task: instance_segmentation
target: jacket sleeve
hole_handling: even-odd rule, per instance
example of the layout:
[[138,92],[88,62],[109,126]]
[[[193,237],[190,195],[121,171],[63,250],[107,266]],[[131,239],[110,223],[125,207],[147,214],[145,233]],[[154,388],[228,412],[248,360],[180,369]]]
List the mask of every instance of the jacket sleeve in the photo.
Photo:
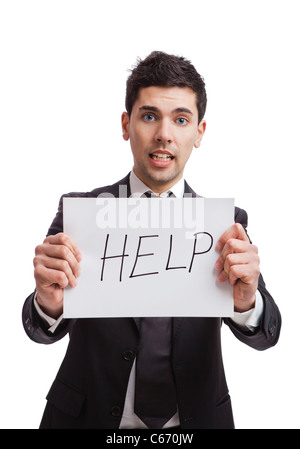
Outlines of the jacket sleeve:
[[[281,327],[281,316],[278,308],[273,298],[266,288],[266,286],[262,275],[260,274],[259,278],[258,289],[262,296],[264,305],[263,314],[259,325],[254,332],[246,332],[242,330],[230,319],[224,319],[224,321],[229,327],[235,336],[244,343],[258,350],[265,350],[275,345],[279,339]],[[247,228],[247,214],[243,209],[236,208],[235,215],[235,221],[242,224],[245,229]]]
[[72,326],[74,320],[65,320],[63,319],[55,331],[56,332],[51,332],[48,330],[49,326],[40,316],[36,310],[34,304],[34,300],[35,292],[32,292],[25,301],[22,312],[22,320],[25,332],[31,340],[38,343],[49,344],[53,343],[59,340],[65,336],[70,330]]
[[[29,338],[38,343],[49,344],[57,341],[64,337],[69,331],[73,324],[73,320],[62,320],[55,332],[51,332],[48,330],[49,326],[38,313],[34,305],[34,301],[35,291],[29,295],[25,301],[22,311],[22,320],[24,329]],[[56,234],[63,231],[63,196],[76,196],[76,194],[68,194],[62,196],[60,199],[57,213],[48,231],[47,236]]]

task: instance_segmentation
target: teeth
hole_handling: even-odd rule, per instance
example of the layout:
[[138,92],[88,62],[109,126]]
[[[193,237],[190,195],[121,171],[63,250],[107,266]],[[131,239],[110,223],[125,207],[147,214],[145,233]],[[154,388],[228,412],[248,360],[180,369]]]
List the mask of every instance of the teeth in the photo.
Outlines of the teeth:
[[152,159],[162,161],[167,161],[172,159],[172,156],[165,154],[153,154],[151,155]]

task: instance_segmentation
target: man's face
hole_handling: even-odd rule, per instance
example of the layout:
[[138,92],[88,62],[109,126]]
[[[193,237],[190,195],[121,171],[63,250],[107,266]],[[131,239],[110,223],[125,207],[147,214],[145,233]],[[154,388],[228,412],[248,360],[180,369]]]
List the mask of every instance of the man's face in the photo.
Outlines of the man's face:
[[198,112],[196,102],[196,95],[190,88],[170,87],[158,87],[154,86],[140,89],[138,97],[133,106],[130,120],[126,111],[122,115],[122,122],[123,136],[125,140],[130,140],[134,161],[134,172],[140,179],[156,193],[161,193],[170,188],[182,177],[185,165],[194,147],[199,147],[203,135],[205,131],[206,123],[202,120],[198,125]]

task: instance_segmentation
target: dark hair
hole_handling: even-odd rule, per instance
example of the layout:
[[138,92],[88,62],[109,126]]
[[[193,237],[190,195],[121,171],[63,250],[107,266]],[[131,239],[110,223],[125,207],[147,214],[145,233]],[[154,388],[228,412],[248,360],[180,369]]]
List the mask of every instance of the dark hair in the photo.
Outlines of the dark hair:
[[152,86],[169,87],[187,87],[191,89],[195,92],[197,100],[198,118],[199,124],[205,113],[207,100],[204,80],[189,60],[182,57],[167,54],[160,51],[154,51],[143,60],[138,59],[137,64],[133,69],[127,81],[125,106],[130,117],[133,106],[138,96],[139,89]]

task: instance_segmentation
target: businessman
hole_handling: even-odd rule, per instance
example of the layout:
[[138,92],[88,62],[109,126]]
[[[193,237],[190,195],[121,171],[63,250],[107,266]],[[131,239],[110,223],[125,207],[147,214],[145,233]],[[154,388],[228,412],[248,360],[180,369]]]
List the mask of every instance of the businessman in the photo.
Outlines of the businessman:
[[[233,287],[235,312],[233,319],[207,318],[145,318],[63,319],[63,289],[68,286],[75,288],[80,279],[80,249],[63,230],[63,211],[61,198],[58,210],[43,243],[37,246],[34,260],[35,290],[26,300],[23,309],[23,322],[26,333],[34,341],[46,344],[56,342],[68,333],[70,340],[65,357],[47,396],[47,401],[40,428],[141,428],[166,429],[179,427],[183,429],[218,428],[234,428],[232,409],[222,361],[220,331],[223,320],[240,341],[258,350],[264,350],[276,344],[280,335],[281,319],[279,311],[265,284],[259,268],[258,248],[251,243],[246,231],[248,214],[243,210],[235,207],[235,223],[221,236],[217,245],[219,256],[215,264],[219,282],[229,282]],[[184,168],[194,148],[198,148],[205,132],[206,93],[204,81],[189,60],[161,52],[152,52],[147,58],[139,61],[127,80],[126,97],[126,111],[122,115],[122,130],[124,139],[130,141],[133,158],[133,168],[125,178],[114,184],[83,193],[72,193],[63,196],[78,197],[117,196],[126,190],[126,196],[156,196],[161,201],[168,201],[168,197],[198,196],[184,179]],[[161,292],[162,298],[168,294],[167,289]]]

